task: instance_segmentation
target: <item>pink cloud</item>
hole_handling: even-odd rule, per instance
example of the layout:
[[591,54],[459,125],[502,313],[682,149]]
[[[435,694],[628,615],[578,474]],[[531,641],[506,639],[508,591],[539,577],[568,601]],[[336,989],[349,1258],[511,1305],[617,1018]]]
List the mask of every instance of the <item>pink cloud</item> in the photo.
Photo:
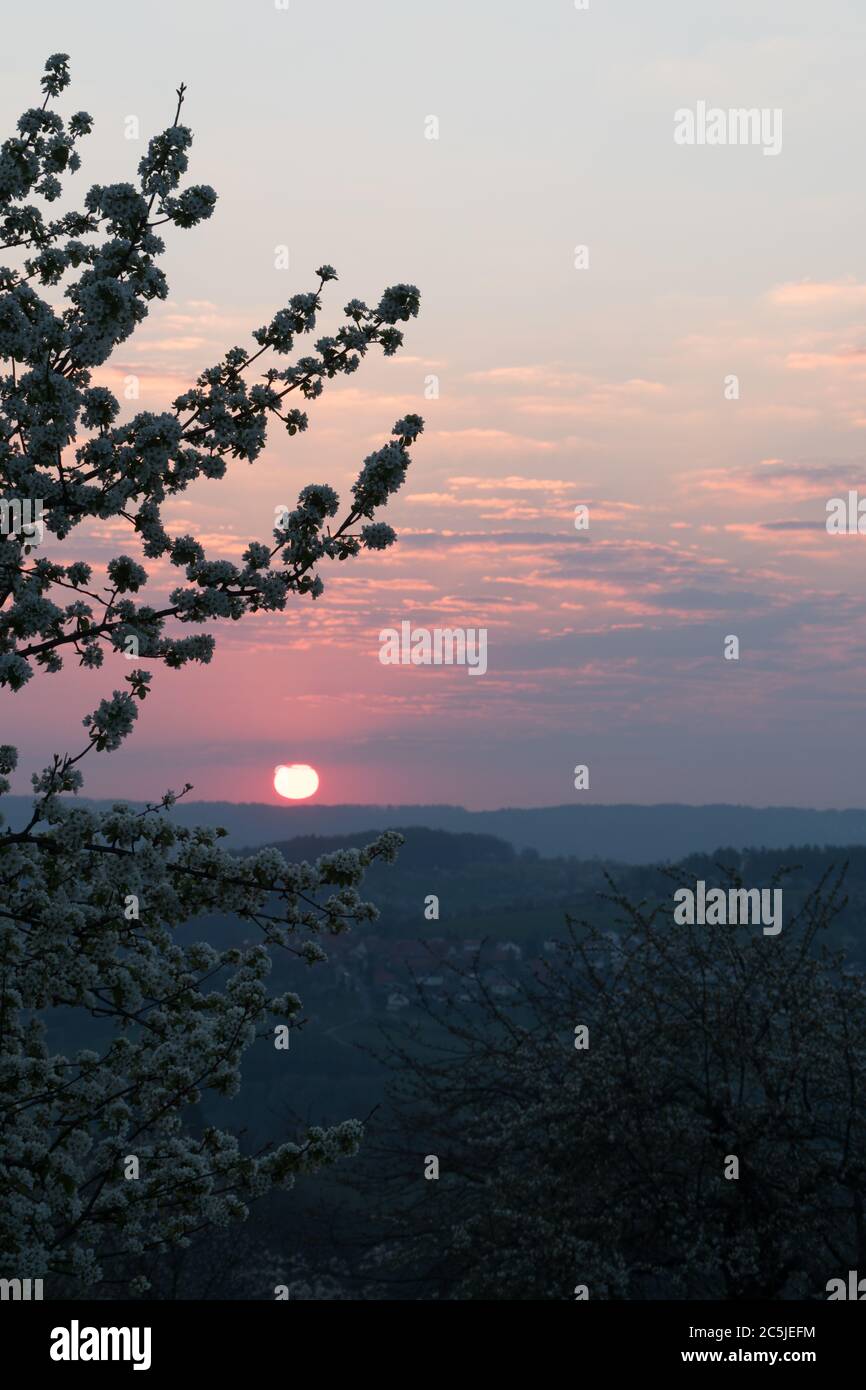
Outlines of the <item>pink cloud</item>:
[[467,447],[488,452],[508,450],[513,451],[555,452],[573,444],[573,440],[566,438],[558,440],[547,440],[518,435],[500,429],[476,427],[458,430],[437,430],[435,436],[436,445],[462,449]]
[[866,364],[866,348],[856,347],[848,347],[825,353],[809,352],[799,352],[789,353],[785,360],[785,365],[790,371],[812,371],[827,368],[840,368],[861,372]]
[[782,306],[800,308],[824,307],[840,305],[847,307],[866,303],[866,285],[854,281],[814,282],[806,280],[802,282],[788,282],[774,288],[767,296],[771,303]]

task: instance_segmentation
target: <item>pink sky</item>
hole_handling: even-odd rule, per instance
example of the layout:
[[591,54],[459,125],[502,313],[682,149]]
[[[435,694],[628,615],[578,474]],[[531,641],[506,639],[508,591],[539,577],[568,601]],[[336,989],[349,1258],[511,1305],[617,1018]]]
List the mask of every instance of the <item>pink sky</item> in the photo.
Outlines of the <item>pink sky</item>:
[[[183,775],[205,799],[270,800],[273,764],[306,760],[319,768],[322,801],[456,801],[478,806],[568,800],[572,764],[587,761],[598,799],[795,800],[793,771],[785,762],[765,792],[742,750],[758,740],[779,759],[782,740],[809,726],[818,734],[830,709],[854,720],[860,697],[864,623],[859,595],[865,537],[827,536],[824,503],[866,479],[843,455],[860,441],[864,361],[845,347],[858,340],[864,285],[808,283],[772,285],[753,307],[751,332],[736,347],[742,399],[723,399],[723,355],[710,336],[669,345],[691,377],[604,379],[560,362],[457,372],[445,360],[422,358],[423,320],[410,328],[407,356],[367,368],[314,403],[307,437],[277,441],[255,467],[236,462],[226,483],[201,483],[166,509],[170,531],[197,533],[212,554],[236,559],[250,538],[267,536],[275,506],[292,503],[301,484],[327,480],[346,492],[358,461],[385,438],[394,417],[412,408],[428,418],[405,489],[390,510],[401,539],[394,550],[327,572],[325,596],[222,628],[211,667],[160,673],[128,749],[90,767],[91,794],[153,794]],[[158,408],[239,333],[212,305],[175,303],[160,309],[103,380],[116,388],[131,371],[141,376],[141,409]],[[417,625],[488,628],[488,672],[472,680],[466,670],[381,666],[378,631],[406,619]],[[72,747],[80,715],[116,672],[110,664],[102,673],[65,675],[62,706],[56,677],[33,684],[20,720],[37,751],[47,722]],[[95,560],[129,547],[125,528],[101,524],[75,550]],[[648,443],[665,461],[665,473],[608,481],[617,461],[643,452]],[[818,426],[839,459],[806,460],[795,444],[801,432]],[[723,738],[731,739],[729,763],[717,790],[706,779]],[[744,649],[739,665],[722,661],[723,638],[738,633]],[[423,381],[433,370],[447,386],[437,400],[423,400]],[[661,777],[661,756],[678,764],[684,751],[696,777],[676,765],[671,786]],[[574,531],[575,504],[589,505],[589,531]],[[177,575],[149,561],[155,584],[176,583]],[[753,452],[754,437],[774,441],[778,457]],[[613,752],[613,733],[626,740],[627,753]],[[822,800],[820,777],[804,796]]]
[[[323,259],[338,267],[321,331],[332,332],[349,297],[375,299],[385,284],[408,279],[422,288],[422,308],[401,355],[327,385],[305,437],[276,438],[256,466],[234,463],[224,483],[200,483],[165,509],[169,530],[195,532],[213,557],[237,558],[249,539],[269,539],[275,509],[313,480],[347,491],[363,458],[407,411],[426,417],[407,484],[386,516],[401,536],[394,550],[323,572],[324,597],[216,629],[217,655],[209,668],[157,673],[135,735],[117,754],[89,760],[89,794],[149,797],[189,779],[198,798],[277,801],[270,782],[276,763],[311,762],[322,776],[318,800],[533,805],[572,801],[574,764],[590,765],[592,800],[863,805],[860,724],[866,632],[862,600],[866,536],[829,537],[824,526],[826,500],[866,484],[866,268],[862,263],[862,194],[845,173],[833,62],[862,60],[864,20],[833,2],[837,48],[827,47],[826,10],[733,5],[728,32],[697,26],[685,48],[668,16],[660,28],[635,4],[619,16],[557,12],[533,24],[523,5],[503,4],[483,22],[446,3],[427,29],[397,5],[336,6],[341,23],[327,35],[309,13],[259,14],[239,39],[224,4],[207,7],[215,52],[236,50],[230,104],[222,100],[220,70],[204,60],[193,23],[159,1],[161,41],[142,33],[137,62],[121,74],[99,57],[106,40],[89,9],[68,37],[63,8],[51,3],[52,43],[72,53],[72,108],[91,108],[99,121],[80,184],[130,176],[141,150],[122,138],[124,116],[140,110],[146,131],[158,124],[179,74],[191,85],[185,115],[196,132],[190,179],[213,182],[221,197],[213,221],[177,239],[164,260],[173,292],[98,378],[116,389],[133,373],[142,385],[136,409],[159,409],[298,290],[309,289]],[[44,755],[81,746],[81,718],[127,671],[119,656],[98,673],[41,677],[6,703],[3,735],[23,752],[17,792]],[[753,149],[677,149],[670,136],[673,110],[704,98],[785,108],[784,153],[770,161]],[[380,665],[378,632],[407,619],[424,627],[486,627],[488,672]],[[45,55],[30,25],[4,82],[6,125],[27,102]],[[358,107],[345,87],[356,67],[396,73],[409,44],[418,68],[413,82]],[[64,544],[64,557],[101,561],[130,546],[126,531],[100,525]],[[722,660],[726,634],[740,636],[741,661]],[[427,113],[441,113],[440,141],[424,140]],[[850,83],[845,128],[863,128]],[[290,270],[274,270],[273,247],[290,244]],[[590,506],[589,532],[574,531],[575,504]],[[279,86],[289,54],[299,62],[295,86]],[[574,269],[574,245],[590,245],[590,269]],[[725,379],[739,377],[739,400],[725,399]],[[157,589],[169,576],[147,561]],[[513,101],[519,54],[523,97]],[[328,113],[316,97],[327,80]]]

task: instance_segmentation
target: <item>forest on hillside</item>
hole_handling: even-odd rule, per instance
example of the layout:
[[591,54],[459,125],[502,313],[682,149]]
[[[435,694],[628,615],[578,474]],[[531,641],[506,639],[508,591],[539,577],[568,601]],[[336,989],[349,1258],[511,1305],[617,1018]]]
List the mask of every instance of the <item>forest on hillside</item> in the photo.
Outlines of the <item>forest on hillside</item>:
[[[863,1107],[850,1085],[866,1064],[864,1025],[866,848],[719,851],[675,865],[634,866],[539,857],[492,838],[412,829],[394,865],[372,867],[369,878],[380,919],[324,943],[328,959],[311,967],[278,957],[272,984],[299,991],[305,1007],[282,1049],[265,1033],[248,1053],[240,1095],[229,1099],[205,1092],[189,1117],[198,1133],[213,1125],[232,1130],[251,1154],[317,1126],[355,1117],[366,1124],[361,1153],[330,1172],[263,1199],[229,1242],[213,1232],[147,1270],[155,1298],[272,1298],[278,1286],[294,1298],[572,1298],[571,1270],[585,1268],[596,1297],[822,1297],[821,1272],[857,1266],[860,1198],[866,1153]],[[676,927],[671,913],[674,888],[696,881],[783,887],[785,926],[777,939],[754,927]],[[363,836],[295,841],[280,848],[295,862],[362,842]],[[216,914],[191,929],[223,950],[238,925]],[[724,1159],[733,1154],[743,1166],[737,1184],[724,1179]]]

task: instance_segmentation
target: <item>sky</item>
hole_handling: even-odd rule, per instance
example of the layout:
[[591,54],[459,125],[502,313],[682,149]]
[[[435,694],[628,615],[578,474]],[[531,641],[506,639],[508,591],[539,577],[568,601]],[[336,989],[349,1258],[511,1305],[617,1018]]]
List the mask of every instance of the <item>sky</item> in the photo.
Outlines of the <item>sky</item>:
[[[336,266],[320,329],[333,332],[350,297],[375,302],[386,285],[406,280],[421,288],[421,312],[396,359],[369,358],[354,376],[328,383],[303,436],[276,435],[255,465],[234,462],[223,482],[200,482],[164,510],[169,531],[196,533],[212,558],[238,559],[250,539],[269,540],[275,511],[313,481],[347,492],[361,463],[408,411],[426,418],[405,486],[383,516],[400,534],[394,549],[323,571],[324,596],[221,628],[212,665],[157,672],[134,734],[118,752],[88,758],[87,793],[140,799],[192,781],[195,799],[275,802],[273,767],[302,761],[320,772],[320,802],[450,802],[473,808],[577,802],[726,802],[834,807],[864,806],[864,535],[828,535],[826,502],[866,486],[866,279],[862,166],[866,8],[853,0],[593,1],[581,10],[570,0],[320,0],[152,1],[147,7],[44,3],[5,16],[0,78],[4,138],[22,109],[38,102],[42,63],[55,50],[71,54],[72,83],[60,107],[96,118],[73,187],[132,179],[149,136],[171,122],[178,82],[188,84],[183,118],[195,133],[188,181],[212,183],[220,197],[212,220],[171,236],[163,261],[171,293],[95,379],[118,390],[135,374],[141,398],[124,409],[160,410],[297,292],[314,288],[320,263]],[[99,672],[37,676],[20,696],[4,696],[1,735],[22,753],[15,792],[51,754],[83,746],[82,717],[127,673],[117,656]],[[487,668],[382,665],[379,632],[406,620],[414,627],[487,629]],[[710,108],[779,111],[781,146],[676,143],[676,111]],[[129,546],[127,530],[102,523],[43,553],[100,563]],[[177,578],[148,561],[155,593]],[[576,765],[589,767],[589,790],[574,789]],[[739,637],[740,660],[724,659],[728,636]],[[575,506],[588,507],[589,529],[575,530]],[[288,269],[276,268],[276,247],[288,247]]]

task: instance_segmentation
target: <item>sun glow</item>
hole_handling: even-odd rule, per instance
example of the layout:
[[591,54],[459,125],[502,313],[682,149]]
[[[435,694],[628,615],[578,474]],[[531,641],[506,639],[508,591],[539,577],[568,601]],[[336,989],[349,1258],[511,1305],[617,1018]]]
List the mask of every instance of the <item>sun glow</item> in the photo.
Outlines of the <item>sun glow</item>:
[[319,786],[319,776],[315,769],[308,765],[300,764],[280,765],[275,768],[273,785],[279,795],[290,800],[300,800],[308,798],[316,792]]

